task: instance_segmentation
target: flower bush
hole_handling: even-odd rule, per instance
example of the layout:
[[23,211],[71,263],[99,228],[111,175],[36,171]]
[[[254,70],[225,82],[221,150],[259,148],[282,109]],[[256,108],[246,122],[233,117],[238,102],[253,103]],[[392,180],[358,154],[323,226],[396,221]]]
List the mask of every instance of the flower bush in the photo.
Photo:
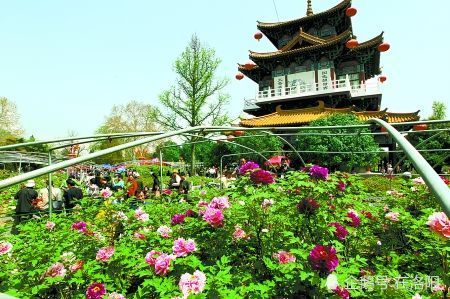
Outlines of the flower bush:
[[[114,194],[100,199],[84,198],[80,208],[68,214],[54,214],[51,219],[44,215],[39,219],[32,219],[20,224],[20,235],[10,235],[4,226],[0,228],[0,291],[21,298],[348,298],[410,298],[417,294],[423,298],[444,298],[450,287],[450,221],[437,204],[425,185],[404,179],[371,178],[367,180],[342,173],[330,173],[319,166],[290,174],[269,184],[252,182],[251,175],[259,170],[253,167],[236,181],[236,188],[225,190],[192,190],[190,202],[166,201],[164,197],[137,204],[133,201],[117,201]],[[417,281],[430,277],[440,277],[434,285],[429,284],[421,289],[399,288],[394,279],[401,276]],[[350,287],[350,281],[371,281],[375,277],[387,277],[391,279],[385,286],[374,283],[371,287]],[[0,195],[6,202],[13,193],[7,190]],[[179,195],[173,192],[171,199]],[[393,189],[384,189],[392,185]]]

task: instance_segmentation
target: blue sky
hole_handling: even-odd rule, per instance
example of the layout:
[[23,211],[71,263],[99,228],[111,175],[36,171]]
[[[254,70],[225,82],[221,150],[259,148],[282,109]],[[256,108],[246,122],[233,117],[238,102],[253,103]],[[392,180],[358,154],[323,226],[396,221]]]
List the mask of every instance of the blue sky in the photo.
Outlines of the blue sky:
[[[0,60],[0,95],[15,102],[21,115],[21,121],[27,135],[34,134],[38,139],[63,137],[71,130],[83,135],[92,134],[109,112],[112,105],[137,100],[156,105],[159,94],[174,83],[173,62],[186,46],[192,34],[196,33],[202,42],[215,49],[218,57],[223,59],[218,74],[231,80],[226,90],[232,98],[228,108],[230,115],[237,117],[242,110],[244,98],[253,98],[257,85],[248,79],[235,81],[236,62],[247,62],[248,50],[273,51],[273,46],[265,39],[258,42],[252,37],[256,30],[256,21],[277,21],[273,0],[184,1],[116,0],[82,0],[72,1],[50,0],[0,0],[0,37],[2,42]],[[354,32],[361,43],[385,30],[385,40],[391,44],[391,50],[382,54],[381,63],[384,73],[388,78],[383,87],[382,107],[395,112],[409,112],[421,109],[421,117],[430,115],[432,100],[440,100],[450,106],[448,73],[450,69],[450,43],[448,37],[450,0],[397,0],[354,0],[353,5],[359,12],[353,19]],[[305,16],[306,0],[275,0],[280,21]],[[337,4],[340,0],[313,0],[313,11],[319,12]]]

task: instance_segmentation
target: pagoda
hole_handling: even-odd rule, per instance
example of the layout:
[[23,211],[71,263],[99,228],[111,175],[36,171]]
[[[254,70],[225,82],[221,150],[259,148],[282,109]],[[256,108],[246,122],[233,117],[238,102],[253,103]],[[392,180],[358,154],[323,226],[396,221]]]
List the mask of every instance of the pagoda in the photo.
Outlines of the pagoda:
[[411,113],[393,113],[381,109],[381,98],[380,85],[387,79],[380,73],[380,53],[388,50],[390,46],[383,41],[383,32],[367,41],[359,43],[353,33],[351,18],[358,11],[351,6],[351,0],[344,0],[335,6],[321,13],[313,13],[311,0],[307,0],[306,16],[301,18],[288,21],[270,23],[258,22],[257,27],[261,31],[255,34],[255,38],[260,39],[264,34],[275,47],[275,51],[263,53],[250,51],[248,63],[238,65],[239,72],[236,78],[241,79],[246,76],[259,85],[254,99],[244,101],[244,111],[254,117],[241,120],[240,125],[245,127],[288,126],[297,126],[307,124],[314,120],[328,116],[334,113],[354,113],[361,121],[373,118],[381,118],[391,122],[403,122],[419,120],[419,111]]

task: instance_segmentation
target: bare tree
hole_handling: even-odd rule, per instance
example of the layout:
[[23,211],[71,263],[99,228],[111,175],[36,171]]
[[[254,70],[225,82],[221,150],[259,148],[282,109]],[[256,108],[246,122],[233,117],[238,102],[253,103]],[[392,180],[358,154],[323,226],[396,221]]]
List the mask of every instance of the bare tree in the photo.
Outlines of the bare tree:
[[[190,126],[211,125],[221,125],[228,122],[228,118],[224,109],[229,100],[229,96],[221,92],[229,82],[226,78],[219,79],[215,78],[216,73],[221,60],[215,56],[215,51],[207,46],[202,45],[197,36],[193,35],[188,45],[182,53],[176,60],[174,64],[174,70],[177,75],[176,84],[168,90],[164,91],[159,97],[159,101],[163,109],[157,109],[154,116],[156,121],[164,127],[168,129],[176,130]],[[195,145],[191,146],[191,169],[194,173],[195,155]],[[186,137],[191,142],[197,141],[197,137]]]
[[20,137],[24,133],[22,128],[20,124],[20,116],[17,110],[15,103],[11,101],[4,97],[0,97],[0,138],[3,139],[7,136]]

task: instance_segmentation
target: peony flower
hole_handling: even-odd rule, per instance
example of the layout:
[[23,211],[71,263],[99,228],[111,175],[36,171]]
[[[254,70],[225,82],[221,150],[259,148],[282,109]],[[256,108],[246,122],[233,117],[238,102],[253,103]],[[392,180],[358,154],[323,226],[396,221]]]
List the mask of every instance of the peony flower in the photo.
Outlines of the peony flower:
[[146,236],[143,234],[139,232],[134,232],[133,236],[135,239],[144,240],[146,239]]
[[440,177],[444,182],[446,185],[450,185],[450,179],[448,179],[445,177],[444,176],[440,176]]
[[87,288],[86,295],[86,299],[102,299],[102,298],[106,293],[106,289],[104,284],[100,283],[93,283]]
[[346,184],[344,182],[340,181],[337,185],[337,189],[343,192],[346,190]]
[[395,222],[398,222],[399,220],[399,218],[397,218],[401,215],[397,212],[390,212],[385,215],[385,218]]
[[414,184],[423,185],[425,184],[425,182],[422,177],[418,177],[414,179],[413,178],[413,182]]
[[115,216],[117,219],[122,221],[126,221],[128,220],[128,216],[122,211],[118,211]]
[[350,298],[350,294],[348,290],[346,288],[340,287],[339,286],[332,291],[341,298],[344,299],[348,299]]
[[114,293],[110,293],[108,296],[108,299],[125,299],[125,296],[116,292],[112,292]]
[[318,270],[319,272],[327,274],[333,272],[336,268],[338,266],[339,262],[338,258],[336,254],[336,249],[331,246],[317,245],[311,250],[308,258],[311,266],[314,270]]
[[249,239],[249,238],[244,230],[238,225],[236,225],[235,228],[235,230],[233,234],[233,239],[237,240],[240,239]]
[[446,238],[450,238],[450,221],[449,219],[444,212],[436,212],[429,216],[427,223],[430,227],[430,229]]
[[210,208],[219,209],[221,210],[229,208],[230,206],[227,195],[223,197],[214,197],[211,201],[208,206]]
[[73,223],[71,227],[71,228],[80,232],[84,232],[83,233],[87,231],[87,226],[86,222],[82,221],[78,221],[78,222]]
[[422,296],[420,294],[416,293],[415,294],[411,299],[422,299]]
[[219,227],[223,225],[223,221],[224,217],[222,211],[219,209],[212,208],[208,207],[204,213],[202,218],[212,226],[215,227]]
[[176,214],[172,217],[171,221],[171,225],[175,225],[184,223],[184,222],[186,215],[184,214]]
[[156,274],[161,275],[165,275],[169,271],[170,263],[173,259],[174,261],[176,257],[173,255],[168,255],[164,253],[160,254],[155,260],[155,264],[154,265]]
[[171,195],[172,194],[172,190],[168,189],[164,189],[162,192],[162,194],[167,195]]
[[203,200],[200,200],[197,206],[199,208],[203,207],[207,207],[208,206],[208,202]]
[[196,270],[193,274],[187,273],[183,274],[180,278],[179,286],[185,298],[187,298],[191,293],[194,294],[198,294],[202,292],[204,290],[206,282],[206,277],[204,273],[198,270]]
[[47,221],[46,225],[46,229],[50,231],[52,231],[54,228],[56,224],[55,223],[51,221]]
[[334,274],[330,274],[327,276],[326,285],[327,289],[332,291],[332,290],[336,289],[339,285],[338,283],[337,276]]
[[355,210],[351,209],[350,208],[347,214],[347,218],[348,217],[352,220],[349,223],[350,226],[354,227],[358,227],[360,225],[361,221],[358,214]]
[[346,228],[339,223],[337,222],[333,222],[328,225],[330,226],[334,226],[336,229],[334,233],[335,237],[342,241],[347,237],[349,233]]
[[328,168],[317,166],[319,165],[313,165],[309,170],[309,176],[313,178],[326,180],[328,178],[328,174],[329,172]]
[[272,175],[269,171],[259,169],[251,173],[250,176],[251,181],[256,184],[269,184],[274,183],[274,179]]
[[135,209],[135,215],[134,215],[137,220],[144,222],[149,220],[149,214],[145,213],[145,210],[144,212],[140,206],[136,211]]
[[44,277],[59,277],[63,278],[66,274],[66,270],[63,264],[58,262],[49,267],[44,274]]
[[361,211],[361,215],[362,214],[367,218],[373,220],[373,216],[371,212],[367,211],[363,211],[365,210]]
[[110,246],[111,247],[104,247],[99,249],[96,256],[96,260],[106,262],[109,260],[114,253],[114,247]]
[[112,196],[112,192],[109,188],[105,188],[105,189],[100,190],[100,195],[104,198],[108,198]]
[[185,217],[194,217],[196,216],[195,212],[191,209],[189,209],[184,213]]
[[3,255],[11,251],[12,247],[13,247],[11,243],[2,240],[1,242],[0,240],[0,255]]
[[171,228],[167,226],[163,225],[164,226],[160,226],[157,230],[157,234],[158,233],[164,238],[168,238],[169,236],[172,232]]
[[190,239],[186,240],[183,238],[179,238],[174,241],[173,249],[173,253],[178,257],[183,257],[196,250],[196,245],[194,240]]
[[84,262],[80,260],[79,260],[69,267],[69,270],[73,273],[83,268]]
[[378,246],[381,246],[382,244],[382,242],[378,240],[377,243]]
[[245,175],[249,172],[251,172],[255,170],[255,169],[259,169],[261,167],[258,164],[252,161],[248,161],[239,168],[239,174],[241,175]]
[[69,264],[73,263],[76,259],[76,255],[72,252],[64,252],[60,257],[61,261],[65,264]]
[[272,199],[264,199],[261,205],[262,209],[266,210],[271,206],[274,204],[274,200]]
[[152,250],[146,254],[145,259],[146,263],[150,265],[150,266],[154,266],[156,262],[156,258],[162,254],[163,253],[156,251]]
[[285,264],[296,261],[296,257],[292,254],[288,252],[284,251],[279,251],[278,253],[274,253],[272,257],[278,259],[279,264]]
[[308,215],[314,214],[316,211],[320,206],[314,199],[310,198],[305,198],[297,205],[297,209],[298,209],[300,213]]

